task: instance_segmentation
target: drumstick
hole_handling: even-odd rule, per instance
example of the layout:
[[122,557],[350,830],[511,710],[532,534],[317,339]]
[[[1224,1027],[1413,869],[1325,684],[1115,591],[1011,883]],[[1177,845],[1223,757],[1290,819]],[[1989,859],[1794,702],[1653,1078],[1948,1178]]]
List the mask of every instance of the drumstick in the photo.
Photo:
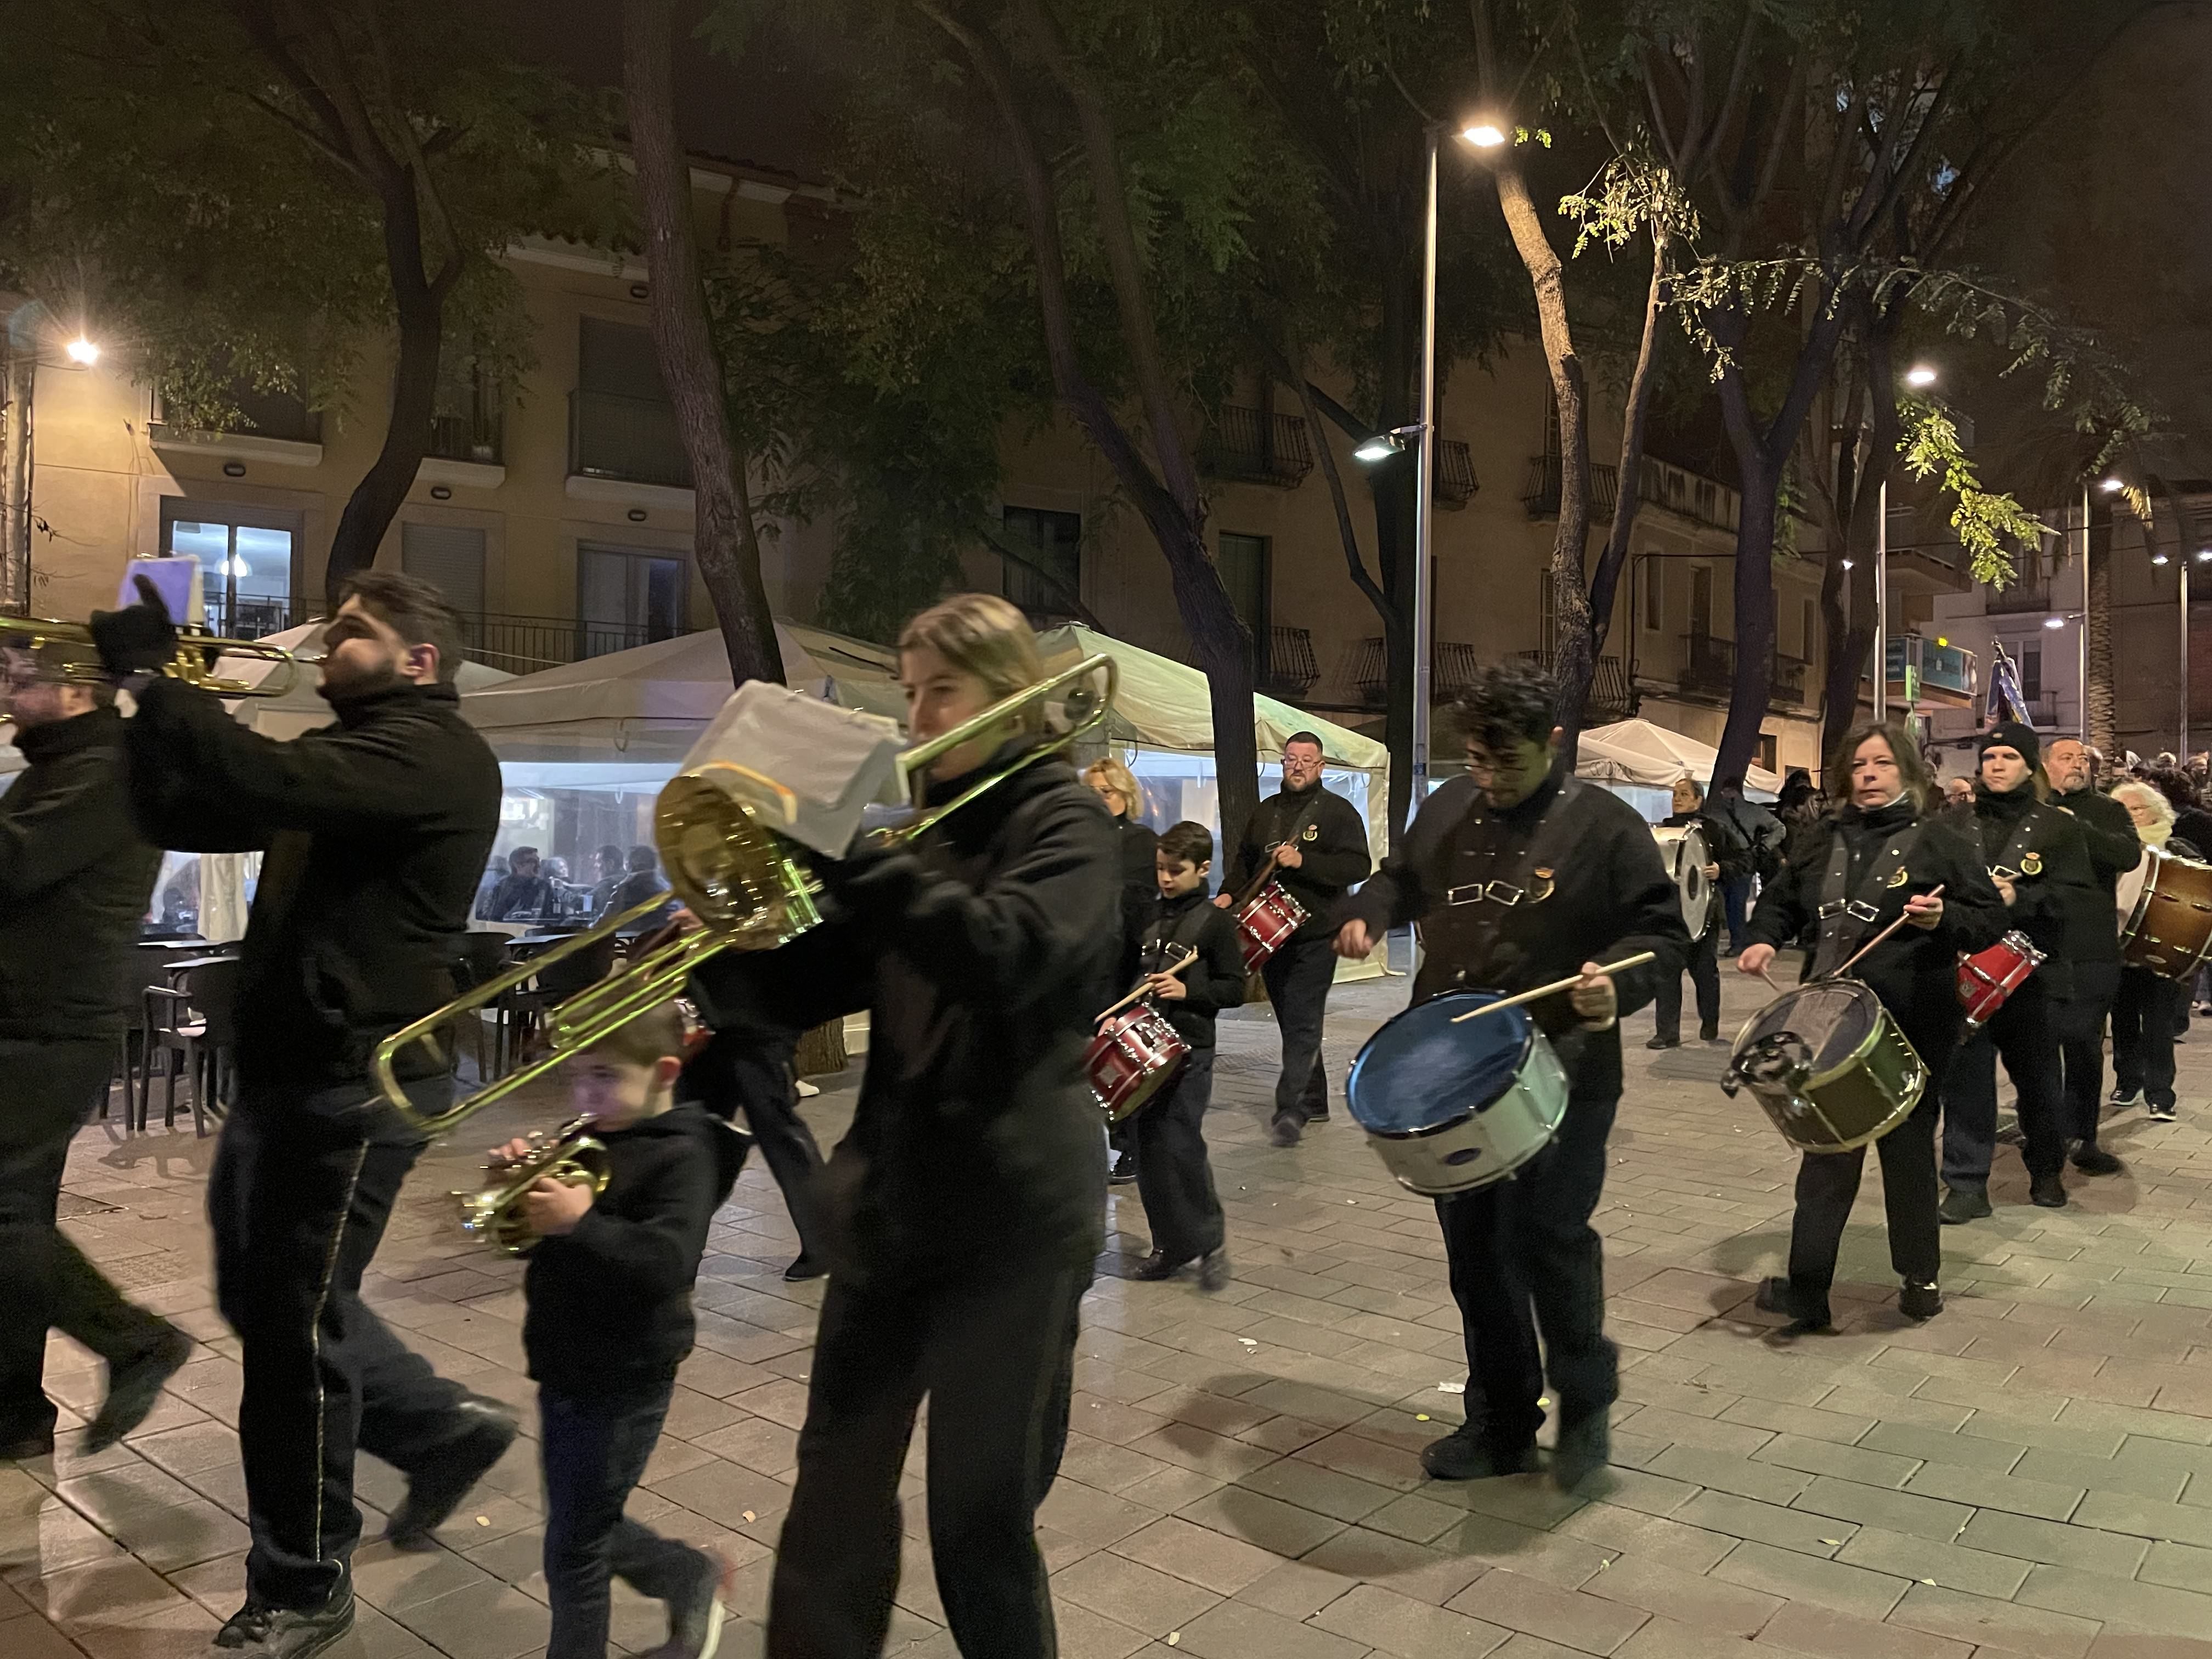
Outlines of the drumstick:
[[[1911,918],[1911,913],[1904,912],[1845,963],[1823,977],[1828,979],[1839,977],[1864,956],[1893,933]],[[1926,896],[1939,897],[1945,887],[1940,884]]]
[[[1140,983],[1139,987],[1097,1016],[1094,1024],[1103,1021],[1138,1000],[1146,994],[1145,986]],[[1199,953],[1194,947],[1188,950],[1183,957],[1159,971],[1169,975],[1179,975],[1195,961]]]
[[[1481,1016],[1533,1001],[1577,985],[1587,975],[1577,974],[1492,1003],[1454,1018],[1451,1023],[1462,1023]],[[1650,963],[1655,959],[1655,952],[1644,951],[1601,967],[1595,971],[1598,976],[1608,975]]]

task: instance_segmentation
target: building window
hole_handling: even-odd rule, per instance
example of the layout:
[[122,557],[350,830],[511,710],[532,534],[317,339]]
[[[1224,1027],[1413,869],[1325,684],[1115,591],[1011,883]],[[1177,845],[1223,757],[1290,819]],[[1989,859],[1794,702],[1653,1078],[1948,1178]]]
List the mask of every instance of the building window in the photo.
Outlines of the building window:
[[1665,614],[1663,574],[1664,562],[1657,556],[1647,555],[1644,560],[1643,626],[1646,631],[1657,632],[1663,629]]
[[406,574],[422,578],[437,586],[451,605],[466,619],[480,618],[484,610],[485,531],[477,528],[409,523],[402,525],[402,566]]
[[570,394],[570,473],[676,488],[691,488],[690,466],[679,437],[647,329],[586,317],[580,319],[578,388]]
[[1758,741],[1759,766],[1771,772],[1778,770],[1778,735],[1769,733],[1760,735]]
[[2031,705],[2039,700],[2043,694],[2042,678],[2042,647],[2040,640],[2029,638],[2020,641],[2017,651],[2022,696]]
[[1217,568],[1237,615],[1262,646],[1264,659],[1264,638],[1270,622],[1270,541],[1265,537],[1224,532],[1218,538]]
[[683,558],[657,551],[582,543],[580,546],[578,657],[587,658],[678,635],[686,631],[686,566]]
[[302,529],[299,514],[167,496],[162,502],[162,551],[168,556],[194,557],[200,564],[205,620],[211,631],[232,638],[257,638],[293,626],[295,566]]
[[[1007,506],[1001,510],[1005,537],[1024,552],[1037,568],[1003,558],[1005,597],[1031,616],[1066,616],[1070,612],[1066,594],[1080,599],[1082,517],[1078,514]],[[1051,581],[1039,574],[1039,570],[1050,573]]]
[[1711,637],[1712,631],[1713,592],[1713,573],[1711,566],[1698,565],[1692,567],[1689,613],[1689,632],[1695,637]]

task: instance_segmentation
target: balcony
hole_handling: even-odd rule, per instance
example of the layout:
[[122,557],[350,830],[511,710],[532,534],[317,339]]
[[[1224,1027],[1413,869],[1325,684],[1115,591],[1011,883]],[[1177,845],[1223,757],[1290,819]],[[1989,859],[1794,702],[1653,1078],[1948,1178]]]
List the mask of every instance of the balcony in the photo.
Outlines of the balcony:
[[[1560,506],[1562,461],[1557,454],[1529,457],[1528,475],[1521,497],[1531,520],[1558,516]],[[1594,526],[1609,520],[1614,509],[1617,489],[1617,468],[1592,463],[1589,468],[1589,517]]]
[[[1595,664],[1595,672],[1583,706],[1583,719],[1585,725],[1603,724],[1633,717],[1634,700],[1624,664],[1617,656],[1601,656]],[[1557,673],[1559,656],[1554,649],[1517,653],[1519,660],[1534,664],[1547,672]]]
[[1314,464],[1306,425],[1302,417],[1235,405],[1224,405],[1215,413],[1200,435],[1198,460],[1202,470],[1218,479],[1293,488],[1302,482]]
[[496,406],[488,409],[481,407],[467,414],[441,414],[434,416],[429,446],[426,452],[426,458],[486,466],[496,466],[503,465],[503,414]]
[[1739,528],[1741,497],[1735,489],[1670,464],[1645,457],[1639,469],[1639,500],[1731,535]]
[[1431,493],[1435,504],[1449,511],[1463,508],[1479,489],[1468,443],[1443,439],[1438,442]]
[[467,658],[518,676],[653,642],[661,635],[643,623],[616,623],[540,617],[484,614],[463,618]]
[[[1357,642],[1347,653],[1344,678],[1359,702],[1365,707],[1380,709],[1387,705],[1387,659],[1382,638],[1370,635]],[[1431,702],[1443,703],[1459,696],[1471,685],[1482,661],[1473,645],[1449,641],[1436,641],[1431,656]]]
[[1278,625],[1255,630],[1255,685],[1263,694],[1294,702],[1305,696],[1319,679],[1319,669],[1309,629]]
[[243,385],[232,386],[225,394],[234,412],[216,426],[197,426],[172,420],[158,388],[155,393],[148,439],[154,447],[283,465],[313,467],[321,464],[321,414],[293,395],[257,392]]
[[[1735,690],[1735,641],[1714,634],[1685,634],[1682,637],[1682,669],[1675,682],[1686,695],[1696,697],[1729,697]],[[1775,709],[1805,708],[1805,684],[1812,676],[1812,665],[1801,657],[1785,657],[1778,651],[1774,653],[1774,678],[1767,689],[1766,707]]]
[[[2015,581],[2006,588],[1986,587],[1984,596],[1984,611],[1990,615],[2045,612],[2052,609],[2050,581],[2047,577],[2039,574]],[[2077,582],[2075,591],[2078,597],[2079,586]]]
[[692,489],[691,469],[678,434],[672,406],[664,402],[579,389],[569,393],[569,470],[570,476],[685,490]]

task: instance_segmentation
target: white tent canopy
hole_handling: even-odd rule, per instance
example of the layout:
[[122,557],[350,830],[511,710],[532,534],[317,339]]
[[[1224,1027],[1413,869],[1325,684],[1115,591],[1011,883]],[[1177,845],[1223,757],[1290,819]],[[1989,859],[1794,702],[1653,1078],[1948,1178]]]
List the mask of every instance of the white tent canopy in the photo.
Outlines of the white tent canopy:
[[[320,666],[303,664],[291,687],[281,695],[264,697],[242,697],[228,700],[234,718],[252,730],[282,742],[331,723],[336,714],[320,693]],[[266,636],[258,642],[297,653],[320,653],[327,622],[316,621]],[[218,660],[216,674],[258,686],[279,669],[272,659],[251,656],[226,655]],[[461,693],[481,690],[514,678],[507,673],[471,660],[462,663],[455,680]]]
[[[1691,738],[1639,718],[1584,730],[1580,735],[1576,775],[1594,781],[1666,789],[1680,778],[1690,778],[1704,787],[1710,783],[1717,759],[1717,750]],[[1770,794],[1778,792],[1783,781],[1776,773],[1754,766],[1746,769],[1746,790]]]

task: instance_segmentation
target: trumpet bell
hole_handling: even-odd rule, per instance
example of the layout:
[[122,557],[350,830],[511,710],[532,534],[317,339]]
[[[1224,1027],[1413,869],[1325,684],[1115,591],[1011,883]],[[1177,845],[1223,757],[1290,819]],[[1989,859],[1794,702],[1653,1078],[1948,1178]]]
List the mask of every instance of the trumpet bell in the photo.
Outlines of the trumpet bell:
[[525,1255],[541,1240],[530,1226],[521,1200],[538,1180],[550,1179],[565,1185],[589,1187],[595,1197],[605,1191],[612,1170],[605,1144],[580,1130],[580,1119],[517,1164],[491,1172],[498,1178],[477,1191],[453,1194],[462,1229],[471,1238],[492,1243],[509,1255]]

